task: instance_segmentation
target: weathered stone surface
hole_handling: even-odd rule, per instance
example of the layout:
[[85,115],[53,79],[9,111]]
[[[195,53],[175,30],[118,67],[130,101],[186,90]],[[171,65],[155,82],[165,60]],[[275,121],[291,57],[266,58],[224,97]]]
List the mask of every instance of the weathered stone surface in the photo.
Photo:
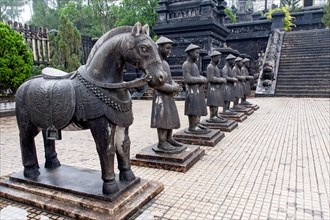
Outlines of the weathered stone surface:
[[131,182],[125,182],[117,181],[120,189],[119,193],[107,195],[102,194],[102,181],[100,178],[100,171],[67,166],[62,166],[55,170],[40,169],[43,175],[34,179],[28,179],[24,177],[22,172],[13,174],[9,177],[3,177],[0,181],[0,196],[9,199],[24,203],[39,208],[76,219],[125,219],[132,215],[140,208],[163,190],[163,184],[157,182],[145,180],[138,178]]
[[240,109],[234,108],[231,110],[238,112],[246,114],[248,116],[253,114],[254,113],[254,109],[246,106],[245,107],[244,105],[245,109]]
[[247,116],[243,113],[236,112],[238,113],[235,115],[220,114],[221,116],[227,119],[233,120],[237,122],[243,122],[246,118],[247,120]]
[[187,146],[187,149],[180,153],[174,154],[156,153],[152,148],[156,146],[156,144],[145,148],[139,153],[135,157],[131,158],[131,164],[138,166],[142,166],[155,168],[168,170],[180,172],[186,172],[205,154],[205,150],[200,148],[199,146]]
[[227,120],[227,122],[223,123],[215,123],[207,122],[207,120],[205,120],[201,122],[202,125],[208,128],[213,129],[218,129],[222,131],[229,132],[230,132],[235,129],[238,125],[238,123],[236,121],[232,120]]
[[192,134],[185,131],[189,129],[185,129],[178,132],[173,135],[174,139],[182,143],[196,145],[208,146],[212,147],[214,146],[221,141],[221,139],[225,136],[224,133],[218,130],[211,130],[209,133],[205,134]]

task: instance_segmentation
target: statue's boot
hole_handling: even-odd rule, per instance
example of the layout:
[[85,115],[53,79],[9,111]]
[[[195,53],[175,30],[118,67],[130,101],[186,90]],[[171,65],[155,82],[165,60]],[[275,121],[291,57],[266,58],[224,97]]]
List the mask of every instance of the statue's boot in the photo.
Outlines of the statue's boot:
[[237,109],[242,110],[246,108],[245,106],[238,104],[234,106],[233,109]]
[[225,115],[236,115],[237,113],[237,112],[230,110],[226,110],[222,113]]
[[243,101],[239,104],[242,105],[252,105],[252,103],[251,103],[246,100]]
[[168,151],[172,151],[176,149],[176,148],[166,141],[164,142],[162,142],[158,143],[157,147],[160,149]]
[[168,143],[175,147],[179,147],[183,146],[183,144],[177,141],[172,138],[171,138],[167,140]]
[[223,116],[217,115],[216,117],[220,119],[222,122],[220,123],[225,123],[229,121],[227,119],[222,117]]
[[214,117],[209,119],[208,118],[207,122],[214,123],[224,123],[228,121],[224,119],[219,117]]
[[179,147],[183,146],[183,144],[173,139],[172,134],[172,129],[170,129],[169,131],[168,129],[167,138],[167,142],[173,146],[175,147]]

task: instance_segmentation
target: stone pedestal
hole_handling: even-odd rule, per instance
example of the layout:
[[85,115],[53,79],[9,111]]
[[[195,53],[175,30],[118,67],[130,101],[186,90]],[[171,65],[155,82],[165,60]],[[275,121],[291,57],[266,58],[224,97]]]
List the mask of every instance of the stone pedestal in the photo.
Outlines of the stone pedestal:
[[255,111],[259,109],[259,106],[256,104],[252,104],[250,105],[245,105],[245,107],[250,108],[251,108]]
[[187,149],[181,152],[176,154],[160,153],[156,153],[153,149],[157,144],[150,146],[145,148],[133,158],[131,158],[131,163],[132,165],[149,167],[174,171],[181,172],[186,172],[205,154],[205,150],[200,148],[199,146],[195,146],[187,145]]
[[230,115],[224,114],[220,114],[221,116],[227,119],[236,121],[237,122],[243,122],[246,118],[247,120],[247,115],[243,113],[238,112],[236,115]]
[[214,146],[221,141],[221,139],[225,136],[224,133],[219,130],[210,130],[210,132],[206,134],[192,134],[186,131],[189,129],[185,129],[174,134],[173,137],[176,140],[182,143],[187,144],[197,145],[208,146],[213,147]]
[[245,107],[244,109],[240,109],[232,108],[231,110],[235,111],[236,112],[243,113],[248,116],[253,114],[254,113],[254,109],[247,106],[243,106]]
[[225,123],[215,123],[207,122],[207,120],[203,120],[202,122],[201,120],[201,124],[206,127],[210,129],[218,129],[222,131],[229,132],[230,132],[235,129],[238,125],[238,123],[237,122],[233,120],[229,120]]
[[0,196],[5,198],[37,207],[48,211],[67,216],[74,219],[125,219],[131,216],[145,204],[162,191],[164,187],[162,183],[137,178],[130,182],[122,182],[116,179],[120,189],[118,193],[107,195],[102,194],[102,187],[101,172],[99,171],[62,165],[62,166],[54,170],[48,170],[43,168],[39,169],[41,175],[34,179],[28,179],[23,176],[23,172],[13,174],[8,177],[2,177],[0,180]]

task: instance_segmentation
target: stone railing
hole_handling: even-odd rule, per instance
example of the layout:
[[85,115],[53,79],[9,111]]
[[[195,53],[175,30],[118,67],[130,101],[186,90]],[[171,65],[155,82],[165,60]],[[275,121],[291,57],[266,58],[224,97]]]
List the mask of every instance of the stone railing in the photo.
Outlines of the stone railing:
[[282,45],[284,33],[278,29],[275,29],[271,35],[270,35],[265,54],[262,66],[257,85],[256,91],[256,95],[259,96],[272,96],[275,94],[276,82],[278,71]]

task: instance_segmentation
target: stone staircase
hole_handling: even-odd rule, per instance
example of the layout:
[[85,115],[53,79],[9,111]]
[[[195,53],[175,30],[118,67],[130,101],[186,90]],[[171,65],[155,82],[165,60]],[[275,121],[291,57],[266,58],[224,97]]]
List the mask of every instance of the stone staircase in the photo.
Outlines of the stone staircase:
[[286,32],[284,36],[282,47],[275,95],[278,96],[305,97],[330,97],[330,29],[319,29],[317,30],[300,31],[290,32]]

